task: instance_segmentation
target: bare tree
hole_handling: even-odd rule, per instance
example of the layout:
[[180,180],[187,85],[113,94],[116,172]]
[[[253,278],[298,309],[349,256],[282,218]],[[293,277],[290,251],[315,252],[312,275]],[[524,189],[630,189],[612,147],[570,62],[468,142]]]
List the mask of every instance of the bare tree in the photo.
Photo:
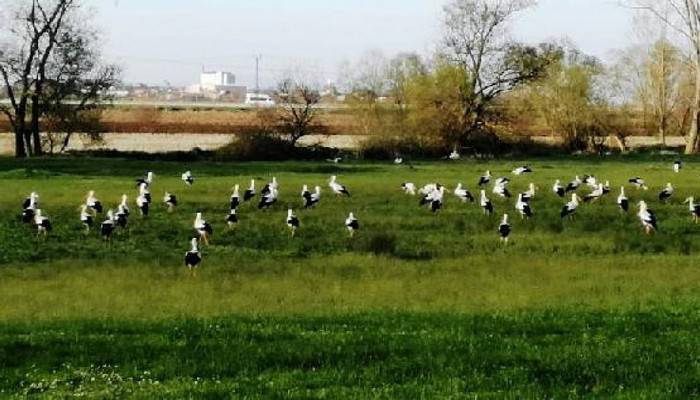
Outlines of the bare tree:
[[19,157],[39,155],[43,152],[40,131],[42,118],[51,110],[55,111],[68,109],[56,106],[74,102],[77,110],[87,108],[89,104],[96,104],[105,88],[114,83],[117,69],[113,67],[101,67],[95,45],[97,37],[92,31],[84,26],[85,17],[80,12],[84,6],[80,0],[34,0],[30,2],[4,0],[9,12],[4,23],[0,28],[0,76],[9,101],[0,105],[0,111],[7,116],[15,132],[15,154]]
[[666,144],[666,136],[669,129],[670,121],[677,103],[678,86],[680,79],[679,57],[677,49],[668,42],[662,39],[653,45],[649,52],[649,56],[645,67],[646,77],[645,82],[648,89],[648,94],[647,99],[655,120],[655,126],[662,143]]
[[683,38],[689,44],[690,58],[695,74],[693,101],[691,107],[690,125],[686,140],[686,154],[698,152],[698,117],[700,117],[700,1],[696,0],[629,0],[629,4],[633,8],[649,12]]
[[281,81],[278,87],[278,91],[277,96],[280,103],[277,111],[277,115],[280,131],[288,136],[290,144],[294,146],[300,138],[308,134],[315,126],[317,111],[317,106],[320,100],[320,96],[319,92],[306,83],[296,81],[290,77]]
[[[118,82],[119,69],[114,65],[104,65],[100,62],[99,45],[99,36],[89,27],[73,25],[65,28],[62,38],[58,40],[59,44],[46,67],[44,89],[39,97],[39,106],[32,109],[40,110],[44,119],[51,122],[52,131],[45,127],[45,133],[61,137],[60,144],[57,149],[60,153],[65,151],[71,139],[76,132],[80,132],[92,140],[100,139],[101,128],[99,122],[103,101],[110,99],[104,93]],[[33,132],[38,135],[38,124]],[[48,151],[57,150],[49,147]]]
[[385,55],[379,50],[372,50],[365,52],[354,64],[344,63],[341,67],[339,73],[345,92],[357,93],[362,92],[367,93],[371,93],[373,97],[377,97],[384,96],[388,90],[387,85],[387,71],[389,67],[389,61]]
[[386,56],[379,50],[366,51],[355,63],[345,62],[339,70],[339,76],[341,80],[341,85],[346,93],[348,93],[347,100],[355,116],[355,123],[360,132],[366,135],[377,134],[377,121],[383,118],[381,105],[379,101],[380,97],[384,97],[390,89],[387,84],[387,75],[389,68],[389,62]]
[[463,130],[465,135],[483,126],[488,105],[500,94],[522,83],[542,76],[548,64],[547,59],[534,48],[520,45],[511,41],[508,37],[509,24],[518,13],[534,4],[533,0],[452,0],[444,7],[444,56],[451,62],[460,66],[465,70],[466,81],[463,86],[462,102],[464,125]]

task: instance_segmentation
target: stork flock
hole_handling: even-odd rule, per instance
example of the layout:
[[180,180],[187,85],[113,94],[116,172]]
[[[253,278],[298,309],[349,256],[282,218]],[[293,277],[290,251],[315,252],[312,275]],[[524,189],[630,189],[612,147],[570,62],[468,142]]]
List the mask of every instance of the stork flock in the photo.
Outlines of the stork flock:
[[[524,220],[535,216],[532,201],[537,195],[538,187],[530,182],[527,190],[514,196],[509,190],[510,178],[504,176],[496,178],[487,170],[477,181],[478,197],[474,196],[462,183],[458,183],[452,194],[462,202],[478,203],[484,214],[489,216],[495,213],[494,204],[486,193],[490,186],[491,194],[502,199],[515,198],[514,209]],[[90,190],[81,205],[79,220],[88,235],[98,221],[100,235],[107,243],[111,242],[113,233],[119,229],[127,229],[131,212],[126,194],[122,195],[117,207],[106,211],[95,192]],[[612,192],[610,181],[600,182],[593,174],[581,177],[577,176],[565,185],[558,178],[553,184],[551,189],[554,196],[566,200],[560,211],[561,218],[573,219],[581,203],[597,202]],[[250,202],[258,195],[257,209],[265,211],[277,203],[279,196],[279,184],[275,176],[257,193],[255,179],[251,180],[249,186],[241,193],[240,185],[233,186],[229,201],[229,212],[224,219],[228,229],[235,229],[239,222],[238,209],[243,203]],[[208,245],[214,232],[213,226],[206,220],[202,212],[196,212],[193,224],[193,233],[190,250],[185,253],[185,264],[191,271],[202,262],[201,244]],[[443,207],[445,195],[449,190],[439,183],[429,183],[419,188],[412,182],[405,182],[400,186],[407,195],[420,196],[419,205],[428,207],[433,213],[438,213]],[[23,201],[21,218],[26,224],[34,224],[38,238],[46,237],[52,229],[52,222],[39,205],[39,194],[33,192]],[[143,218],[148,217],[153,200],[150,192],[156,174],[148,171],[145,176],[136,180],[137,193],[135,200],[136,209]],[[644,200],[638,202],[637,216],[646,234],[650,234],[658,229],[657,218],[653,211]],[[303,209],[314,209],[321,201],[321,187],[317,185],[312,188],[303,184],[300,195]],[[508,213],[504,213],[497,231],[501,241],[507,243],[513,230]],[[294,210],[289,208],[285,220],[291,237],[295,236],[302,223]],[[336,196],[351,196],[348,188],[337,181],[337,176],[331,176],[327,185]],[[178,197],[173,193],[165,192],[161,201],[168,213],[174,212],[178,205]],[[629,212],[631,203],[622,185],[615,202],[622,213]],[[361,225],[354,213],[350,212],[343,223],[352,238]],[[692,196],[685,200],[694,222],[700,220],[700,204],[696,204]],[[658,194],[659,202],[666,203],[674,195],[674,186],[669,182]],[[626,182],[643,191],[650,190],[642,177],[633,177]],[[533,169],[525,165],[511,170],[515,177],[533,173]],[[181,179],[188,188],[197,180],[190,170],[181,175]],[[672,168],[675,173],[680,173],[683,166],[680,161],[675,161]],[[591,190],[582,197],[577,194],[585,185]],[[104,215],[104,219],[98,220],[98,215]]]
[[[565,186],[559,178],[552,184],[552,191],[555,196],[566,200],[570,194],[570,200],[563,204],[560,213],[561,218],[573,219],[581,203],[590,203],[598,201],[610,193],[612,189],[609,181],[601,182],[593,175],[586,175],[582,177],[577,176]],[[478,180],[479,193],[478,202],[485,215],[494,215],[494,205],[487,195],[487,188],[491,184],[491,193],[501,199],[511,199],[514,195],[509,191],[508,186],[511,181],[508,177],[493,178],[491,171],[486,171]],[[432,212],[436,213],[443,208],[444,197],[448,189],[439,183],[430,183],[418,188],[414,182],[405,182],[400,186],[406,194],[414,196],[420,195],[419,205],[429,207]],[[537,187],[531,182],[526,191],[518,194],[513,209],[524,219],[532,218],[534,214],[531,201],[536,196]],[[646,201],[641,200],[637,203],[638,209],[637,216],[646,234],[650,234],[658,229],[657,217]],[[509,221],[509,215],[505,212],[498,227],[498,233],[502,242],[507,243],[513,229]],[[463,202],[476,202],[476,197],[461,183],[459,183],[452,193]],[[630,208],[630,201],[625,192],[625,186],[620,186],[620,190],[616,200],[617,205],[621,212],[627,213]],[[688,205],[690,214],[696,224],[700,218],[700,204],[696,204],[693,197],[689,197],[683,202]],[[667,203],[674,193],[674,186],[670,182],[658,194],[658,198],[661,203]],[[638,190],[650,190],[644,179],[640,177],[629,178],[627,183],[632,185]],[[525,165],[512,170],[512,174],[516,176],[534,173],[529,166]],[[676,173],[680,173],[683,166],[682,161],[675,161],[671,169]],[[576,192],[584,185],[590,188],[590,192],[582,197]]]
[[[127,230],[131,213],[128,203],[128,195],[123,194],[116,209],[110,209],[105,212],[103,204],[96,196],[95,191],[91,190],[87,194],[80,208],[79,220],[83,227],[85,234],[89,234],[98,221],[98,216],[104,214],[104,218],[99,225],[99,232],[105,242],[110,243],[114,232],[118,229]],[[195,215],[193,225],[193,236],[190,242],[190,248],[184,255],[185,266],[190,270],[196,269],[202,261],[201,244],[208,245],[214,232],[212,225],[204,218],[203,213],[198,211]],[[33,192],[23,201],[21,218],[24,223],[34,225],[38,238],[46,238],[53,227],[50,218],[42,212],[39,201],[39,193]],[[256,191],[256,181],[252,179],[247,189],[240,196],[240,187],[237,183],[232,189],[229,204],[229,212],[224,219],[228,228],[233,229],[239,224],[237,210],[243,203],[251,201],[258,195]],[[155,173],[148,171],[143,178],[136,179],[136,186],[138,190],[135,201],[136,207],[142,218],[147,218],[151,210],[152,198],[150,190],[154,181]],[[275,176],[260,191],[257,207],[260,211],[268,209],[277,203],[279,195],[279,185]],[[305,209],[314,209],[321,202],[321,186],[315,186],[313,191],[309,190],[308,185],[303,185],[301,193],[302,204]],[[292,208],[289,208],[285,222],[293,238],[302,223]],[[328,185],[331,191],[338,196],[350,197],[350,193],[346,186],[337,181],[337,176],[331,176]],[[161,201],[169,213],[173,213],[178,205],[178,196],[166,191]],[[360,228],[359,221],[351,211],[345,220],[344,225],[351,238]],[[189,187],[195,183],[195,178],[190,170],[181,175],[182,181]]]

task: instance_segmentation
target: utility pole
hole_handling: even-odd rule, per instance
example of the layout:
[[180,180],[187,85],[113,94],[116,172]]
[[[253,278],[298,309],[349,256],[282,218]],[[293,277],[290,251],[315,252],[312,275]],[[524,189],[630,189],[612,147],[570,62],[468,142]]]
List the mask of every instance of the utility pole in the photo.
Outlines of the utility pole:
[[262,55],[259,54],[255,56],[256,67],[256,71],[255,80],[256,81],[255,92],[258,93],[260,92],[259,81],[259,70],[260,62],[262,59]]

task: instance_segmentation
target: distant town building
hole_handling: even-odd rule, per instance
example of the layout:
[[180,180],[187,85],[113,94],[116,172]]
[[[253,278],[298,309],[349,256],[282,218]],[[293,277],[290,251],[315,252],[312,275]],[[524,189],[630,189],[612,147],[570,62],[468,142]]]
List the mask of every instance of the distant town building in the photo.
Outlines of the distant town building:
[[234,74],[229,72],[217,71],[211,72],[202,72],[200,76],[200,85],[203,90],[208,91],[213,91],[218,92],[227,88],[235,87],[236,80]]
[[202,95],[207,97],[228,98],[235,101],[244,101],[247,90],[246,86],[237,86],[234,73],[223,71],[205,71],[200,74],[200,82],[187,88],[187,93],[198,95]]

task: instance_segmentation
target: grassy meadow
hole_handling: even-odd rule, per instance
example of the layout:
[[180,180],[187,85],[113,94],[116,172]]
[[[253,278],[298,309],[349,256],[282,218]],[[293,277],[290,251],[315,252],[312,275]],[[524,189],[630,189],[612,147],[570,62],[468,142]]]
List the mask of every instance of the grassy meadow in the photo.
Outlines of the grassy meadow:
[[[583,397],[648,398],[697,396],[700,391],[700,313],[699,226],[692,223],[684,198],[700,194],[700,164],[689,158],[680,175],[671,171],[672,158],[583,158],[417,163],[411,166],[374,163],[185,163],[76,158],[19,161],[0,158],[0,269],[0,397],[62,398],[66,396],[150,398],[560,398]],[[477,196],[476,180],[485,170],[511,178],[510,190],[516,194],[533,181],[540,189],[532,203],[534,218],[523,222],[513,208],[514,200],[500,200],[488,191],[497,213],[485,217],[477,203],[462,203],[448,192],[444,209],[435,216],[399,189],[402,182],[439,182],[451,189],[461,181]],[[94,232],[86,236],[79,221],[79,207],[89,189],[108,207],[116,207],[123,192],[129,195],[132,212],[129,231],[117,232],[109,245]],[[610,181],[614,191],[598,203],[581,205],[576,219],[562,221],[558,214],[565,201],[551,193],[552,182],[586,174]],[[270,211],[258,211],[253,202],[241,205],[238,229],[227,231],[224,222],[232,186],[258,180],[258,191],[273,175],[280,181],[280,200]],[[183,263],[197,209],[214,227],[213,242],[203,248],[204,262],[195,277],[187,273]],[[32,229],[19,221],[20,203],[32,191],[39,192],[41,208],[55,227],[47,240],[37,240]],[[136,214],[134,180],[149,170],[155,171],[153,213],[145,220]],[[633,176],[644,176],[651,190],[644,191],[625,185],[635,210],[623,215],[614,204],[620,186]],[[659,218],[659,233],[645,236],[636,216],[636,201],[646,199]],[[301,210],[301,185],[321,185],[324,194],[317,209]],[[509,246],[500,244],[496,230],[504,211],[511,215],[513,232]],[[294,207],[302,223],[296,238],[289,237],[285,221],[287,207]],[[335,198],[326,185],[331,173],[350,189],[351,198]],[[362,230],[350,239],[343,222],[351,210],[359,218]],[[169,215],[160,201],[165,190],[178,195],[181,205]],[[669,204],[661,204],[656,197],[667,181],[677,188]],[[515,178],[509,171],[527,162],[536,173]],[[179,175],[189,168],[198,180],[186,188]]]

